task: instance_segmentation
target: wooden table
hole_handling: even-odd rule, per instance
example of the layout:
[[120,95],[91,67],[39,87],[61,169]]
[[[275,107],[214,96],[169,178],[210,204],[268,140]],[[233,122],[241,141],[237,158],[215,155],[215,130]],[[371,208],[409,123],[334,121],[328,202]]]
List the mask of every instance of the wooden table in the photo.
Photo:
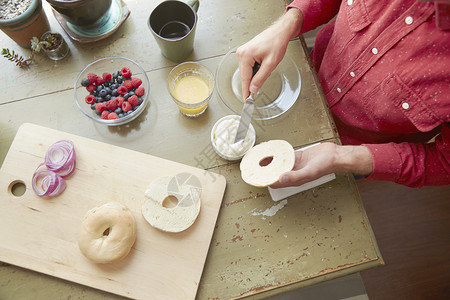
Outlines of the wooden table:
[[[205,114],[195,120],[181,115],[169,95],[166,84],[167,75],[175,64],[161,56],[159,49],[147,26],[147,19],[151,11],[161,1],[125,0],[131,14],[117,32],[108,38],[91,44],[82,44],[70,40],[54,17],[48,4],[43,2],[53,31],[61,32],[70,46],[71,55],[56,63],[39,54],[29,69],[20,69],[1,57],[0,87],[3,95],[0,99],[0,163],[3,161],[19,126],[26,122],[33,123],[216,172],[227,177],[227,187],[197,294],[197,299],[226,299],[252,295],[256,298],[263,298],[379,265],[383,263],[353,178],[347,174],[339,174],[335,180],[291,197],[273,217],[263,212],[275,205],[266,189],[250,187],[241,180],[238,163],[230,163],[215,155],[211,148],[209,136],[213,124],[221,117],[232,113],[221,101],[216,90]],[[111,55],[119,55],[135,59],[146,71],[151,83],[150,105],[139,118],[126,126],[114,127],[101,126],[87,119],[75,106],[72,87],[77,74],[88,63],[98,58]],[[201,2],[194,51],[188,59],[198,61],[214,71],[225,54],[231,49],[244,43],[268,26],[284,12],[285,1],[245,0],[210,0]],[[287,54],[298,64],[302,80],[302,89],[296,104],[284,115],[269,121],[254,121],[258,143],[272,139],[285,139],[296,148],[323,141],[339,141],[303,39],[290,41]],[[101,291],[21,268],[0,263],[0,299],[46,299],[69,298],[112,299],[121,297]],[[1,46],[17,50],[23,56],[30,54],[27,50],[20,48],[4,34],[0,33]]]

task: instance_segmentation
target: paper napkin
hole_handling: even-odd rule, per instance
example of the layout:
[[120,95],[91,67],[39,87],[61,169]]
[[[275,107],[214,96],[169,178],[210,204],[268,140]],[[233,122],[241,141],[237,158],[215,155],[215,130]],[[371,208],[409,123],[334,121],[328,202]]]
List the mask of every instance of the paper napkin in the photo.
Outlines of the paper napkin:
[[[274,189],[268,187],[269,192],[273,201],[279,201],[293,195],[312,188],[320,185],[335,179],[336,175],[332,173],[312,181],[304,184],[300,186],[293,187],[289,187]],[[295,151],[302,151],[315,146],[319,145],[321,143],[317,143],[297,150]]]

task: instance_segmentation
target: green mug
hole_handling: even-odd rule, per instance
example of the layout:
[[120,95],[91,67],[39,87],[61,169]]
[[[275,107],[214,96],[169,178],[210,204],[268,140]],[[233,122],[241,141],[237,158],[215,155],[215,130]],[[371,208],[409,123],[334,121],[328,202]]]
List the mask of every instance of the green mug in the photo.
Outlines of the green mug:
[[176,62],[180,62],[187,58],[193,50],[194,39],[198,16],[197,12],[199,5],[199,0],[189,0],[185,2],[176,0],[167,0],[159,4],[151,13],[148,20],[148,25],[163,55],[170,60]]

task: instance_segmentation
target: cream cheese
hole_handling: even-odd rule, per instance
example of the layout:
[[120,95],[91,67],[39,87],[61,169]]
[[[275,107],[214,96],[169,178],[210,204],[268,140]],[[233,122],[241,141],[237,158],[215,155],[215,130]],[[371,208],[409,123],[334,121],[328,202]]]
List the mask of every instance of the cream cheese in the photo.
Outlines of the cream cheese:
[[249,129],[245,138],[245,139],[235,143],[234,142],[239,124],[239,116],[235,116],[233,115],[223,119],[218,122],[214,128],[213,137],[213,142],[218,151],[225,156],[232,158],[240,157],[244,155],[252,146],[254,142],[255,138],[255,132],[250,127]]

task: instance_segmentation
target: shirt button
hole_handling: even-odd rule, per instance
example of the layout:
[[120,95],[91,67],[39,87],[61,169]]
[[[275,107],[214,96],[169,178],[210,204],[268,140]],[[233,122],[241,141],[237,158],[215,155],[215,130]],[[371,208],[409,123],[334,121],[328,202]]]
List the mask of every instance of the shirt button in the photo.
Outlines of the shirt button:
[[350,76],[353,77],[355,77],[355,73],[354,72],[350,72]]
[[339,88],[337,88],[338,93],[341,93],[341,89]]
[[377,48],[373,48],[372,51],[372,53],[376,55],[377,53],[378,55],[378,49]]
[[403,103],[402,104],[403,109],[405,109],[405,110],[409,109],[409,104],[405,102]]
[[405,22],[407,25],[411,25],[413,22],[413,18],[410,16],[409,16],[405,18]]
[[349,6],[353,4],[353,0],[348,0],[348,2],[347,2]]

